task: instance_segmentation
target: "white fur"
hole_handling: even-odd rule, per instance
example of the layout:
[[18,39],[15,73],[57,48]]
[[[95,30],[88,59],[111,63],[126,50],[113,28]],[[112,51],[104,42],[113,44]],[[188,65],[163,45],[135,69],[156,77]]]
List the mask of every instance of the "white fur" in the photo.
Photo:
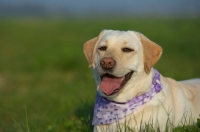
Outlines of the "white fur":
[[[100,35],[94,50],[95,50],[94,59],[93,70],[97,86],[97,91],[103,96],[111,100],[118,102],[126,102],[130,100],[136,96],[149,91],[150,86],[152,82],[153,69],[147,74],[144,69],[144,61],[143,48],[139,38],[137,36],[137,32],[131,31],[123,32],[125,31],[120,31],[104,30]],[[161,74],[161,81],[163,88],[152,100],[144,105],[133,113],[128,116],[123,120],[118,121],[123,128],[125,120],[126,120],[128,126],[137,130],[146,123],[152,124],[155,129],[158,127],[163,131],[165,131],[166,123],[170,124],[171,123],[176,126],[181,125],[182,118],[185,118],[188,122],[190,119],[193,124],[199,116],[200,112],[200,79],[190,80],[191,81],[178,82],[172,79],[164,78]],[[105,73],[105,72],[101,67],[99,63],[103,57],[111,57],[116,61],[116,65],[115,70],[111,73],[118,77],[124,76],[131,71],[135,71],[131,78],[119,93],[109,96],[105,95],[101,90],[99,86],[101,80],[99,76]],[[117,123],[110,124],[104,125],[99,125],[95,126],[94,131],[102,132],[111,132],[115,130],[119,124]],[[129,47],[135,50],[131,53],[123,53],[120,49],[124,47]],[[107,46],[107,51],[103,52],[97,49],[102,46]]]

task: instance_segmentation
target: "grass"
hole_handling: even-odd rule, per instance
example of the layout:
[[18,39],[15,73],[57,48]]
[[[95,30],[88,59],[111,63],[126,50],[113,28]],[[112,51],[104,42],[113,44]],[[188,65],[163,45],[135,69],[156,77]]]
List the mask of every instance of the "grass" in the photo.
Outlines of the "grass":
[[[83,43],[99,34],[102,29],[133,30],[139,31],[144,34],[149,38],[163,47],[164,51],[160,61],[155,66],[162,75],[174,78],[178,80],[200,77],[200,51],[199,53],[200,45],[200,19],[125,19],[127,20],[113,19],[106,20],[100,19],[65,20],[42,19],[11,19],[3,20],[0,21],[0,108],[0,132],[20,132],[24,131],[37,132],[60,132],[64,131],[73,132],[88,131],[92,130],[91,122],[95,95],[95,86],[92,73],[90,71],[82,50]],[[185,129],[183,128],[176,129]]]

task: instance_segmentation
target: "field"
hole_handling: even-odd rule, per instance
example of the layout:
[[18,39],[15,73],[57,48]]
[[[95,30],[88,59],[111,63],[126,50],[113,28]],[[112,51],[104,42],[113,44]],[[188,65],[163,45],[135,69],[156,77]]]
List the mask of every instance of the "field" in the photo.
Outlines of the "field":
[[51,19],[8,19],[0,21],[0,132],[25,132],[29,131],[34,132],[72,132],[89,131],[92,129],[91,122],[96,89],[92,73],[89,68],[83,53],[82,47],[85,41],[97,36],[101,30],[105,29],[128,30],[135,30],[141,32],[153,41],[162,46],[164,51],[162,56],[155,67],[163,76],[171,77],[177,80],[181,80],[200,77],[200,19],[167,19],[161,19],[111,19],[107,20],[99,19],[76,19],[72,20],[62,19],[57,20]]

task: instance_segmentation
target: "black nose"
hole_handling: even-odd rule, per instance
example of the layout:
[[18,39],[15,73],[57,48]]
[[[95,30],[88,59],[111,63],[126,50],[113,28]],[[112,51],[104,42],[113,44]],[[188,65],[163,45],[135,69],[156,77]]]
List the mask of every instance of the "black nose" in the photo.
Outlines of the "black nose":
[[102,59],[101,58],[100,64],[103,69],[108,70],[114,68],[116,64],[115,60],[110,57],[106,57]]

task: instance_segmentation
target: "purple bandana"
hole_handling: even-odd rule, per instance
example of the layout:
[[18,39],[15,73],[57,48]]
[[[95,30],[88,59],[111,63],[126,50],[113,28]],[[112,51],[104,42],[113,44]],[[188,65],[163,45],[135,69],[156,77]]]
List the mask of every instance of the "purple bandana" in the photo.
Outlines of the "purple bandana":
[[94,113],[92,125],[96,125],[107,124],[119,121],[119,120],[124,119],[124,117],[130,114],[135,111],[135,110],[151,100],[154,96],[155,95],[162,90],[162,87],[160,81],[160,75],[158,71],[154,69],[154,75],[152,83],[152,87],[149,92],[143,94],[139,96],[137,96],[131,100],[125,103],[119,103],[111,101],[103,97],[98,93],[97,93],[96,97],[96,101],[94,109]]

